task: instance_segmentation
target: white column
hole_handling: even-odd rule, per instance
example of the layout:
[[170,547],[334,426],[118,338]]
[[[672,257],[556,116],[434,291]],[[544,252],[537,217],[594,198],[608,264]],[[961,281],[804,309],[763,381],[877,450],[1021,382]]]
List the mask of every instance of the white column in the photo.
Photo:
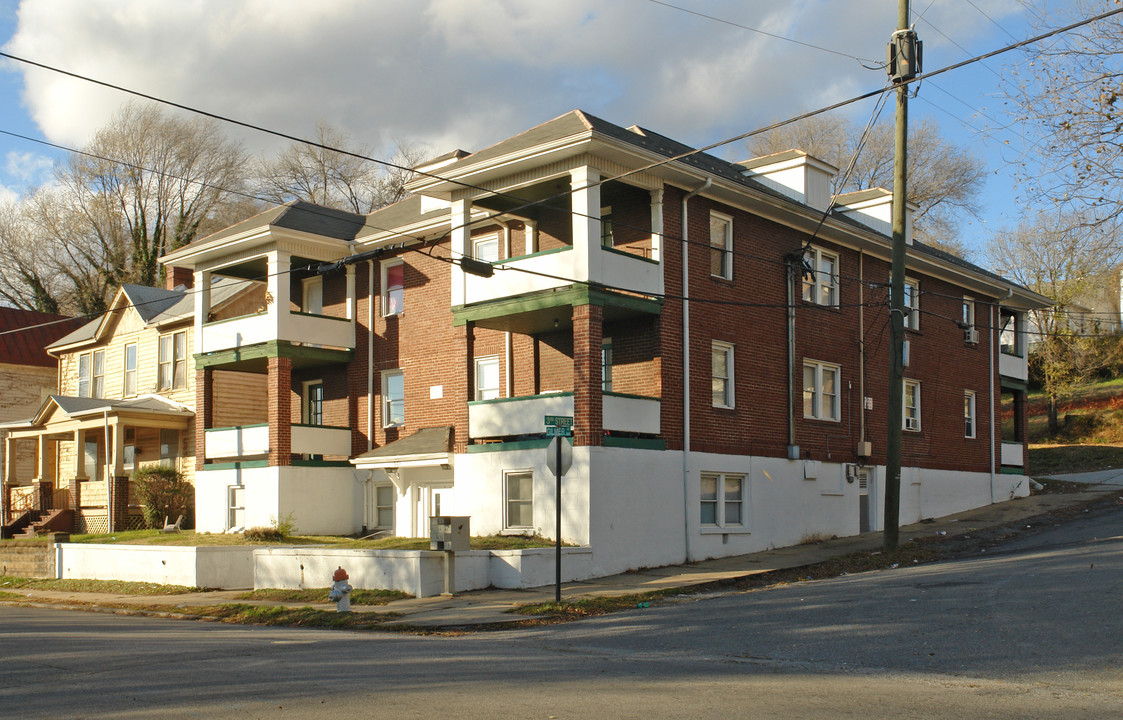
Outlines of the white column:
[[599,221],[601,204],[600,197],[599,172],[590,166],[583,166],[570,171],[572,191],[571,199],[573,231],[574,265],[575,280],[602,280],[604,275],[601,271],[600,225]]
[[355,266],[349,263],[346,267],[346,290],[347,296],[346,317],[351,320],[353,327],[356,319],[356,305],[357,301],[356,294],[356,285]]
[[267,314],[269,318],[270,327],[274,329],[274,337],[280,339],[284,337],[282,325],[290,315],[291,296],[290,271],[291,259],[290,253],[277,250],[269,254],[267,263],[268,269],[268,278],[267,283],[269,296],[272,300],[267,307]]
[[194,274],[194,286],[195,290],[194,297],[194,345],[198,352],[205,352],[205,347],[203,341],[203,327],[209,315],[211,304],[211,286],[212,272],[196,270]]
[[[451,203],[451,249],[453,259],[471,256],[470,225],[471,202],[467,200],[456,200]],[[465,273],[454,264],[451,268],[451,303],[454,307],[466,304],[467,298]]]
[[664,192],[662,188],[650,191],[651,201],[651,226],[652,234],[651,238],[652,250],[652,259],[661,263],[664,226],[663,215],[663,194]]

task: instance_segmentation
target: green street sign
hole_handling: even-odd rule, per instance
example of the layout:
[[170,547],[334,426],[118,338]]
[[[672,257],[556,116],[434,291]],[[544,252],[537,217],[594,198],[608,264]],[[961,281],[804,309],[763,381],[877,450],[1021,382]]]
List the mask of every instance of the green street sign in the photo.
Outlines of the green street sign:
[[573,427],[573,416],[566,416],[546,415],[544,418],[544,423],[546,426]]
[[572,427],[548,426],[545,429],[545,435],[548,437],[572,437],[573,433]]

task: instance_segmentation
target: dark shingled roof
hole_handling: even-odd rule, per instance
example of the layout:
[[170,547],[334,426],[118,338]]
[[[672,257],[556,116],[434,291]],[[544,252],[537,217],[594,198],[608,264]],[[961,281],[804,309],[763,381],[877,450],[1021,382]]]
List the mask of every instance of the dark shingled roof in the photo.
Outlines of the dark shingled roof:
[[356,459],[373,459],[385,457],[395,457],[411,455],[427,455],[451,452],[452,448],[452,433],[453,429],[450,425],[437,427],[421,429],[409,436],[359,455]]
[[0,338],[0,362],[13,364],[46,367],[57,367],[57,360],[46,353],[45,348],[61,337],[70,333],[83,324],[85,320],[78,318],[69,318],[61,315],[3,307],[0,307],[0,332],[6,332]]
[[260,213],[206,237],[195,240],[192,244],[199,244],[226,237],[231,237],[256,228],[277,227],[344,240],[352,240],[363,227],[365,222],[364,215],[334,209],[304,201],[292,201]]

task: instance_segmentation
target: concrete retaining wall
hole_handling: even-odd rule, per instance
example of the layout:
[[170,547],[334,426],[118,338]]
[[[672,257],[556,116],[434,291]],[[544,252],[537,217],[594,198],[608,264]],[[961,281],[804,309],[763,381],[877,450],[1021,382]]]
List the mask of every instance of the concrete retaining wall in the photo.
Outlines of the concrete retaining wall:
[[59,547],[59,577],[143,582],[180,585],[192,587],[229,589],[247,589],[253,587],[253,547],[190,547],[63,543]]

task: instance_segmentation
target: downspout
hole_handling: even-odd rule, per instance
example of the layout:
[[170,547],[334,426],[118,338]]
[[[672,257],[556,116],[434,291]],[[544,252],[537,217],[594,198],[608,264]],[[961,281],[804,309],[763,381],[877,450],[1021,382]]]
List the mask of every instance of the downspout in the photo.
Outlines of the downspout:
[[797,460],[799,456],[798,446],[796,442],[795,393],[795,359],[796,349],[795,336],[796,322],[794,288],[800,269],[801,260],[799,254],[788,254],[786,291],[787,309],[788,411],[788,441],[787,456],[789,460]]
[[1009,288],[1005,297],[992,304],[989,313],[989,393],[990,397],[989,402],[990,406],[989,425],[990,447],[990,465],[989,469],[990,487],[990,503],[995,504],[995,485],[996,475],[995,471],[996,453],[995,447],[996,443],[995,428],[995,395],[994,390],[995,376],[995,328],[997,320],[994,316],[996,308],[1000,308],[1002,301],[1009,299],[1013,293],[1013,288]]
[[865,379],[865,337],[864,314],[864,251],[860,251],[859,258],[859,356],[860,423],[859,442],[864,445],[866,438]]
[[374,378],[374,361],[373,357],[375,321],[374,301],[375,271],[375,261],[373,257],[369,262],[368,285],[368,410],[367,423],[368,451],[373,448],[374,423],[374,405],[373,400]]
[[690,333],[689,310],[689,270],[688,215],[688,200],[711,187],[713,179],[708,177],[702,185],[684,196],[682,202],[681,220],[682,258],[682,328],[683,350],[683,467],[684,553],[686,562],[692,561],[690,526],[689,457],[690,453],[690,405],[691,401],[690,384]]

